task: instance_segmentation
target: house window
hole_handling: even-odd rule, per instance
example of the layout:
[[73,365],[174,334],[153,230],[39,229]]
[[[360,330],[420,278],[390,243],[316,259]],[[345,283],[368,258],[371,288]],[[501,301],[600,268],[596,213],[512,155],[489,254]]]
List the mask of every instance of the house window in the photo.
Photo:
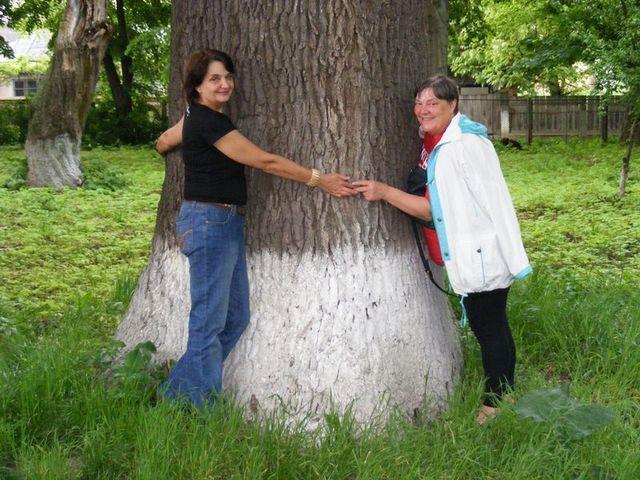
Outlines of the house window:
[[14,97],[24,97],[28,95],[32,95],[36,93],[37,89],[37,83],[35,79],[15,79],[13,83],[14,87]]

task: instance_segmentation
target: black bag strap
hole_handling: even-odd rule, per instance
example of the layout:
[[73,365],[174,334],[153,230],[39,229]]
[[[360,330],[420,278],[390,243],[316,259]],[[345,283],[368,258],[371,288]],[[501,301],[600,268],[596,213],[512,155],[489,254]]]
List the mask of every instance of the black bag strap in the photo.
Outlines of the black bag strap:
[[449,292],[442,288],[435,280],[427,258],[424,251],[422,246],[422,242],[420,237],[418,228],[418,224],[411,216],[411,223],[419,254],[425,271],[432,284],[439,290],[447,295],[454,297],[458,297],[456,295]]

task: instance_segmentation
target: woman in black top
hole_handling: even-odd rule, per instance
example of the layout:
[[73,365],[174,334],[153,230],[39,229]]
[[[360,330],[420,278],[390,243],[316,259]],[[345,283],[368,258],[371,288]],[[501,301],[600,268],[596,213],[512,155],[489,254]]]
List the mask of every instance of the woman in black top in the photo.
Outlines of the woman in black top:
[[233,64],[228,55],[216,50],[206,49],[195,52],[188,62],[184,82],[184,90],[188,104],[185,115],[179,122],[161,135],[156,144],[157,151],[163,154],[181,145],[185,169],[184,200],[176,223],[183,253],[189,258],[191,304],[187,350],[174,367],[162,389],[162,395],[167,399],[186,398],[198,407],[205,406],[222,390],[222,362],[241,336],[249,321],[249,296],[243,231],[244,223],[244,209],[247,193],[243,166],[258,168],[268,173],[317,187],[337,197],[355,195],[347,177],[336,173],[322,174],[317,169],[307,169],[284,157],[263,151],[244,137],[221,110],[234,91]]

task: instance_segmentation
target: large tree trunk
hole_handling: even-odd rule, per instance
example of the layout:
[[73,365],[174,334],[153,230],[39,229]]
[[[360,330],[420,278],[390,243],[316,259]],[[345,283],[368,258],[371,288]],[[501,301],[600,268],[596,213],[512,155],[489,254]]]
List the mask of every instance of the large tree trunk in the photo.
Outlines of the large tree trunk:
[[107,0],[68,0],[56,39],[51,65],[42,89],[34,101],[34,111],[29,123],[25,152],[28,162],[28,183],[33,186],[78,186],[82,181],[79,152],[82,133],[96,83],[100,64],[108,41],[110,28],[107,19]]
[[[446,297],[430,285],[423,273],[406,217],[383,203],[370,204],[361,199],[334,199],[300,185],[255,171],[251,172],[247,226],[252,323],[226,364],[225,387],[236,391],[240,400],[269,409],[283,401],[297,414],[320,414],[334,407],[342,411],[351,403],[357,418],[364,421],[384,405],[394,405],[409,413],[426,406],[433,414],[443,407],[462,365],[459,339]],[[393,2],[320,0],[270,4],[240,0],[216,2],[174,1],[171,60],[171,120],[176,121],[185,107],[179,95],[180,71],[190,52],[203,46],[227,50],[236,61],[238,82],[230,113],[240,129],[260,146],[287,155],[306,166],[349,173],[354,178],[377,178],[401,186],[410,167],[418,160],[417,128],[412,117],[412,97],[417,83],[432,73],[427,38],[427,11],[419,0]],[[178,154],[169,156],[150,265],[143,273],[130,308],[115,335],[130,346],[149,338],[158,346],[161,358],[176,357],[184,350],[188,304],[187,262],[177,253],[174,225],[182,176]]]

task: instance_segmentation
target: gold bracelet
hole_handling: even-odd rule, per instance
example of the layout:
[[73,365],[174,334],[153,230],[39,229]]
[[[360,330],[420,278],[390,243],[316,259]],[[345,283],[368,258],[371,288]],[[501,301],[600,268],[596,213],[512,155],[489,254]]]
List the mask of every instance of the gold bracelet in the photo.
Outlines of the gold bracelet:
[[310,180],[305,184],[308,186],[312,188],[316,187],[319,183],[321,174],[319,170],[315,169],[312,169],[312,174]]

